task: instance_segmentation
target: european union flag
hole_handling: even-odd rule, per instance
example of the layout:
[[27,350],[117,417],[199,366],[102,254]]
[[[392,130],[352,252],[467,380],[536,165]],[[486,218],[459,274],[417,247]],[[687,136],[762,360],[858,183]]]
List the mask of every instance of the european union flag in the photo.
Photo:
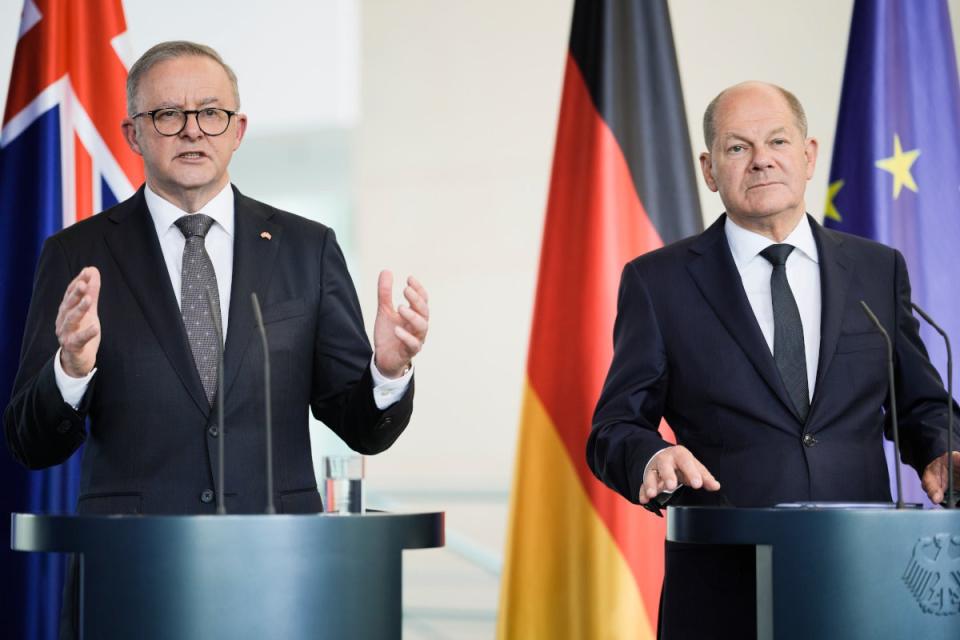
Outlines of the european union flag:
[[[954,340],[960,339],[960,257],[960,91],[947,1],[857,0],[854,8],[825,217],[826,226],[868,237],[899,249],[905,257],[910,273],[914,301],[935,318]],[[939,337],[925,326],[922,333],[941,376],[946,374],[946,356]],[[928,503],[914,473],[905,473],[905,500]]]

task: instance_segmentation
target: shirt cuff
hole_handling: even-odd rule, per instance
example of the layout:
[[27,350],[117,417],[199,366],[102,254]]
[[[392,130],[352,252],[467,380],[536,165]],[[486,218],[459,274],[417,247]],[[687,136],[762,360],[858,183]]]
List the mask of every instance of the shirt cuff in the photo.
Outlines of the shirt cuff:
[[375,355],[371,360],[370,366],[373,383],[373,388],[374,402],[379,410],[385,410],[401,399],[406,392],[413,375],[413,366],[411,365],[400,378],[392,379],[385,377],[378,369],[375,364]]
[[54,359],[54,371],[56,384],[65,403],[69,405],[75,410],[77,410],[90,382],[98,369],[94,368],[86,376],[79,378],[75,378],[70,376],[63,370],[60,358],[62,349],[58,349]]
[[[668,449],[670,447],[666,447],[658,451],[649,459],[644,469],[642,478],[645,479],[648,472],[653,462],[657,456]],[[672,490],[663,489],[660,493],[667,494],[671,494],[684,485],[678,482],[677,487]]]

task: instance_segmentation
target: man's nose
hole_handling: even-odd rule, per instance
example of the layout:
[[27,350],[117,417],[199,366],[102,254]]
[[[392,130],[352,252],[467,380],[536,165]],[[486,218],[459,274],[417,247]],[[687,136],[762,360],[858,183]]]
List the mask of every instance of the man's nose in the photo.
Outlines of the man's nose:
[[751,169],[755,171],[760,171],[768,169],[773,166],[773,157],[769,150],[761,145],[755,148],[751,161]]
[[186,120],[185,125],[180,134],[183,137],[194,139],[198,138],[204,135],[202,131],[199,127],[197,116],[198,114],[193,113],[186,115]]

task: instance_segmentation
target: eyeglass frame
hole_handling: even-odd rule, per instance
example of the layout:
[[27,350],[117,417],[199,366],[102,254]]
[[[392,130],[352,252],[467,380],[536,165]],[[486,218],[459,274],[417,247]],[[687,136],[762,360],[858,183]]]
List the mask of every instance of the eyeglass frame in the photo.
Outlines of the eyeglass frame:
[[[150,116],[155,130],[159,135],[166,137],[173,137],[181,134],[187,125],[190,115],[194,115],[198,127],[203,134],[208,136],[215,137],[222,135],[229,129],[231,119],[241,113],[237,110],[230,110],[219,107],[207,107],[196,110],[185,110],[173,107],[162,107],[154,110],[136,113],[130,116],[131,120],[144,116]],[[199,120],[199,113],[209,110],[215,110],[225,112],[228,116],[226,125],[222,131],[216,134],[211,134],[204,130]],[[155,118],[156,114],[164,111],[174,111],[184,114],[183,123],[180,129],[173,133],[164,133],[159,130]]]

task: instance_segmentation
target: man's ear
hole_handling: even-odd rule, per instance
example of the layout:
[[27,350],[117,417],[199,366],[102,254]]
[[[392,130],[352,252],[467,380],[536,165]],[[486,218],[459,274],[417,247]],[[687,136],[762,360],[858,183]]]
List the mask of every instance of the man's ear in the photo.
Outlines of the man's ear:
[[702,152],[699,157],[703,177],[709,189],[713,192],[717,192],[718,188],[713,175],[712,162],[712,158],[710,152]]
[[818,140],[812,136],[805,141],[804,151],[806,159],[807,167],[806,176],[808,180],[812,179],[815,169],[818,152]]
[[139,143],[136,128],[136,124],[132,118],[127,117],[122,121],[121,126],[124,138],[131,149],[138,155],[143,155]]
[[235,117],[237,125],[236,128],[236,134],[233,149],[235,152],[239,147],[245,134],[248,123],[247,115],[238,112]]

